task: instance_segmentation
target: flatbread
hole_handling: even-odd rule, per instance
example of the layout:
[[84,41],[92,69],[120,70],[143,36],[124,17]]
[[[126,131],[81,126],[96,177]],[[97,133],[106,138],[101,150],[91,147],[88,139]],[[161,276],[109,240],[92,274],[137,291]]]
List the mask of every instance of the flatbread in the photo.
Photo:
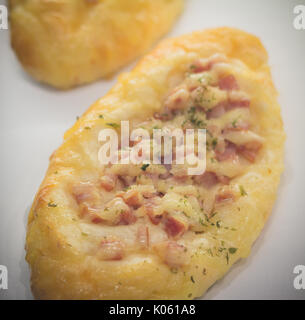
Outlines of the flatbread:
[[[266,51],[257,37],[229,27],[196,32],[164,41],[154,50],[140,61],[133,71],[120,75],[118,82],[108,94],[93,104],[90,108],[65,135],[63,144],[52,156],[47,174],[36,196],[29,218],[26,244],[27,256],[32,272],[31,282],[34,296],[41,299],[192,299],[200,296],[216,281],[222,277],[236,261],[249,255],[252,244],[260,234],[274,203],[283,166],[283,151],[285,136],[276,91],[272,82]],[[130,120],[131,127],[153,127],[164,123],[182,128],[186,127],[207,128],[207,170],[202,176],[186,177],[184,166],[126,165],[101,166],[98,156],[101,144],[98,139],[100,131],[105,128],[112,128],[119,132],[120,120]],[[204,88],[202,99],[197,99],[198,88]],[[163,118],[164,110],[172,116]],[[187,89],[191,97],[183,98]]]

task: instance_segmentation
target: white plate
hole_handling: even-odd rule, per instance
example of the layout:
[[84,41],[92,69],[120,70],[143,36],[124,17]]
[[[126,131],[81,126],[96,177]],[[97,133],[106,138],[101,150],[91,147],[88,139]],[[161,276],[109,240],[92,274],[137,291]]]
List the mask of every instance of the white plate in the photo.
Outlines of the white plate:
[[[305,4],[305,0],[189,0],[182,16],[168,36],[183,34],[195,30],[221,26],[233,26],[255,34],[261,38],[269,53],[273,77],[278,91],[287,136],[286,149],[286,166],[273,212],[263,232],[255,244],[250,257],[236,264],[225,278],[214,285],[205,295],[204,299],[305,299],[305,290],[295,290],[293,284],[293,270],[296,265],[305,265],[305,172],[304,168],[305,144],[303,140],[305,133],[305,30],[296,30],[293,25],[294,16],[293,9],[298,4]],[[102,81],[66,92],[60,92],[38,84],[31,80],[23,71],[10,48],[8,31],[0,30],[0,133],[1,137],[0,178],[0,265],[5,265],[8,269],[8,290],[0,290],[0,299],[31,299],[29,280],[29,270],[24,258],[24,247],[26,219],[33,198],[45,174],[48,164],[48,157],[61,143],[63,134],[74,122],[77,116],[82,114],[92,102],[106,93],[116,80]],[[4,0],[0,0],[0,4],[4,4]]]

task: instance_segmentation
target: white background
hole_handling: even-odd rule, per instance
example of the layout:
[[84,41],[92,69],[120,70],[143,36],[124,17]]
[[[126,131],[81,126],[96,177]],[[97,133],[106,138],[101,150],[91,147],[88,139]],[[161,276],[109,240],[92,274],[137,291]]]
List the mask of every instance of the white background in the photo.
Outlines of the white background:
[[[273,77],[277,88],[287,135],[285,169],[273,213],[260,237],[255,243],[250,257],[236,264],[225,278],[215,284],[205,295],[204,299],[305,299],[305,290],[295,290],[293,286],[293,267],[300,264],[305,265],[305,145],[304,141],[305,133],[305,30],[295,30],[293,26],[294,13],[293,9],[296,4],[305,4],[305,0],[188,0],[185,11],[168,36],[181,34],[210,27],[227,26],[237,27],[255,34],[261,38],[269,53]],[[48,157],[61,143],[63,134],[86,109],[89,105],[108,91],[116,80],[102,81],[66,92],[60,92],[34,82],[23,71],[10,48],[9,39],[9,31],[0,30],[0,196],[0,265],[6,265],[9,273],[8,290],[0,290],[0,299],[31,299],[29,280],[29,270],[24,258],[24,245],[27,215],[34,196],[43,178],[48,165]],[[1,5],[5,0],[0,0]]]

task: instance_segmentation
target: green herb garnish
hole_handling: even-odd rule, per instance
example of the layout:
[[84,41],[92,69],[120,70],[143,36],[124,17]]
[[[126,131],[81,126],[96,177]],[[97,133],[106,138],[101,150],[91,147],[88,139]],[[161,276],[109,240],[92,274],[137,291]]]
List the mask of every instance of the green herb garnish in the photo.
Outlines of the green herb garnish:
[[226,259],[228,265],[229,263],[229,255],[227,251],[226,255]]
[[245,196],[248,195],[243,186],[241,185],[240,184],[239,188],[241,196]]
[[237,128],[236,127],[238,119],[235,119],[232,123],[233,128]]
[[203,121],[197,118],[195,114],[196,112],[196,107],[192,106],[194,107],[189,108],[188,112],[187,110],[189,116],[188,120],[196,127],[205,127],[206,125],[207,124]]
[[120,128],[120,125],[116,123],[107,123],[105,124],[114,128]]
[[215,148],[218,142],[217,138],[213,138],[212,143],[213,148]]
[[54,202],[49,202],[48,205],[48,207],[52,207],[53,208],[57,207],[57,204],[53,203]]
[[231,247],[228,249],[230,254],[234,254],[237,250],[237,248]]
[[142,171],[146,171],[147,167],[148,169],[149,164],[143,164],[141,168]]
[[199,223],[203,226],[208,227],[208,225],[204,223],[205,222],[201,219],[203,218],[199,218]]

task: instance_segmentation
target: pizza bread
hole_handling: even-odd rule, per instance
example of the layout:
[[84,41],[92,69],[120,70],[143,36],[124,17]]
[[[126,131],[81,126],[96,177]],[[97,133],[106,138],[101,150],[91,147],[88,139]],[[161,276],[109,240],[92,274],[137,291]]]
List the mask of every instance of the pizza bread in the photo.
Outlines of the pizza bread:
[[103,77],[110,75],[149,49],[153,43],[169,30],[182,9],[183,0],[59,0],[9,0],[11,40],[12,47],[21,63],[27,72],[37,80],[60,89],[65,89],[79,85],[89,83]]
[[[285,137],[276,91],[272,82],[266,52],[258,38],[242,31],[230,28],[218,28],[193,33],[164,41],[148,55],[129,73],[122,74],[113,89],[90,108],[65,135],[63,144],[52,156],[47,174],[37,194],[29,216],[26,245],[27,259],[31,267],[32,290],[37,299],[192,299],[200,296],[216,281],[222,277],[236,261],[249,255],[252,244],[259,235],[274,204],[283,164],[283,149]],[[202,129],[206,130],[206,144],[197,147],[206,149],[206,170],[202,174],[188,175],[189,163],[156,164],[152,163],[127,164],[102,164],[99,156],[102,144],[99,138],[102,129],[111,128],[120,135],[121,120],[129,121],[130,129],[145,128],[151,135],[158,128]],[[137,147],[139,140],[130,142],[129,148]],[[122,159],[123,151],[122,147],[117,154]]]

